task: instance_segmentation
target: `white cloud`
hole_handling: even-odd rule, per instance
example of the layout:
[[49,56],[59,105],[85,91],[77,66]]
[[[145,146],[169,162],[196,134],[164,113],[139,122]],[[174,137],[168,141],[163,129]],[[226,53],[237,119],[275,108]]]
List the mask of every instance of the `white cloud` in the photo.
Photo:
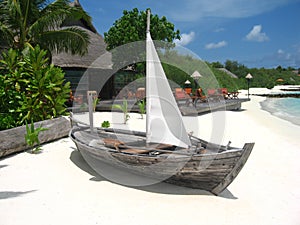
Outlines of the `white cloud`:
[[276,52],[279,54],[284,54],[284,51],[281,49],[280,49]]
[[225,28],[218,28],[213,31],[217,33],[225,31]]
[[270,38],[266,35],[267,34],[262,32],[262,25],[255,25],[250,32],[246,36],[246,40],[251,41],[262,42],[270,40],[268,39]]
[[276,58],[283,60],[286,60],[287,61],[291,59],[291,54],[289,53],[287,53],[281,49],[280,48],[277,52],[276,56],[275,54]]
[[223,47],[227,46],[227,42],[225,41],[221,41],[217,43],[210,43],[206,45],[205,46],[206,49],[214,49]]
[[183,46],[185,46],[192,42],[194,40],[195,36],[195,32],[192,31],[188,34],[184,34],[186,33],[181,34],[181,40],[176,40],[174,41],[176,45],[177,44]]

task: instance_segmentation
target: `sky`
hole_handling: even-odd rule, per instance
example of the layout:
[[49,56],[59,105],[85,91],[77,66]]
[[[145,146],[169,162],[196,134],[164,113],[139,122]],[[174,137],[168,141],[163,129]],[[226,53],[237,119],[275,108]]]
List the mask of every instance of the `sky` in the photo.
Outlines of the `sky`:
[[150,7],[152,14],[156,14],[160,17],[165,16],[181,33],[181,40],[175,43],[188,49],[204,60],[210,62],[220,62],[224,64],[226,60],[231,60],[236,61],[250,68],[275,68],[278,66],[286,67],[300,68],[300,0],[162,0],[158,1],[148,0],[108,0],[79,0],[84,10],[87,11],[93,20],[93,24],[101,35],[108,31],[115,21],[123,16],[123,10],[131,10],[137,7],[141,12]]

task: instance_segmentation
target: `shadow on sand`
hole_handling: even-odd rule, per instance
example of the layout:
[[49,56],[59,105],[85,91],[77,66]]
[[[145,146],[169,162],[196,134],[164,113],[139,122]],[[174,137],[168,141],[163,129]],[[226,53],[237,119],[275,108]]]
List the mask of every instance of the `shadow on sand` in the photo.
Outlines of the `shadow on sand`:
[[[133,188],[139,190],[150,192],[163,194],[182,195],[203,195],[214,196],[213,194],[209,192],[204,190],[188,188],[174,185],[163,182],[159,182],[154,184],[145,186],[133,186],[135,187],[130,186],[130,188]],[[94,176],[89,180],[98,182],[101,181],[107,181],[112,182],[99,174],[88,164],[82,156],[79,151],[77,151],[74,147],[74,151],[73,151],[70,156],[70,160],[79,168],[92,176]],[[220,197],[230,199],[238,199],[227,189],[226,189],[217,197]],[[123,185],[124,186],[128,187],[129,186]]]
[[23,195],[28,194],[32,192],[35,192],[35,190],[31,190],[31,191],[20,192],[6,191],[0,192],[0,200],[12,198],[19,197]]
[[8,166],[9,165],[0,165],[0,169]]

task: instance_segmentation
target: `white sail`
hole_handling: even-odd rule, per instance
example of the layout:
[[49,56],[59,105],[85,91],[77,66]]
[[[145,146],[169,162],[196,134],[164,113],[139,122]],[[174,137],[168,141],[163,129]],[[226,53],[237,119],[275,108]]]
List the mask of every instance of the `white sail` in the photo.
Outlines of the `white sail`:
[[147,111],[146,120],[147,118],[146,127],[147,143],[160,143],[169,144],[186,148],[191,145],[191,143],[182,120],[181,112],[178,107],[163,69],[148,29],[147,33],[146,50],[146,100]]

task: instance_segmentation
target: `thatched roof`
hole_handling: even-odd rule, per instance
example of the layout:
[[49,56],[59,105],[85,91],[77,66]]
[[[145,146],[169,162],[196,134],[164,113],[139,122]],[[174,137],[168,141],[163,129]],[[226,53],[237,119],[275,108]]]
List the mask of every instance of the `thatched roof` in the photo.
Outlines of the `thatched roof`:
[[[64,27],[70,27],[72,26],[78,28],[83,29],[89,34],[90,38],[90,43],[88,47],[88,53],[84,56],[75,55],[64,53],[58,53],[52,52],[52,63],[57,66],[64,68],[83,68],[85,69],[90,67],[104,69],[111,69],[112,67],[111,53],[106,51],[106,45],[102,36],[98,33],[93,25],[84,20],[80,20],[76,21],[64,21]],[[1,43],[0,44],[0,60],[3,51],[9,49]],[[76,7],[82,7],[78,0],[73,1],[75,2],[70,3],[71,6]]]
[[[112,65],[111,54],[106,51],[106,45],[102,36],[98,34],[96,30],[92,24],[88,24],[85,20],[79,20],[77,21],[71,21],[65,22],[64,26],[69,27],[71,26],[83,29],[89,34],[90,38],[90,43],[88,47],[88,52],[85,56],[74,55],[67,53],[59,53],[59,54],[52,52],[52,63],[57,66],[64,68],[89,68],[89,67],[105,69],[111,69]],[[71,6],[77,7],[81,7],[81,6],[78,0],[71,3]]]
[[225,68],[218,68],[218,70],[225,72],[225,73],[234,78],[238,78],[238,76],[234,74]]
[[104,41],[101,35],[98,34],[86,29],[82,28],[83,29],[89,34],[90,38],[90,43],[88,47],[88,52],[85,56],[74,55],[67,53],[63,53],[55,54],[57,53],[52,53],[52,63],[57,66],[64,68],[69,68],[73,67],[80,68],[89,68],[89,67],[105,69],[111,69],[112,67],[111,54],[105,50],[106,48]]

